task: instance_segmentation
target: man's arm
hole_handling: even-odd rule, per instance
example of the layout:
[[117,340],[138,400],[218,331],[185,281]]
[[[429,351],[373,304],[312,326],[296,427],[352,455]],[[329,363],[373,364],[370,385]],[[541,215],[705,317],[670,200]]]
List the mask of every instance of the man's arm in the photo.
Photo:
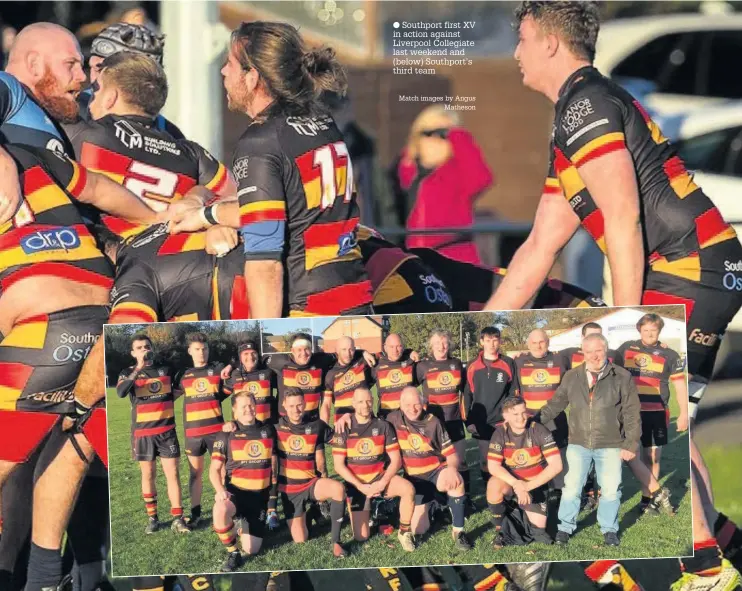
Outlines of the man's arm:
[[458,471],[460,464],[460,460],[452,443],[448,434],[439,420],[436,426],[436,437],[435,437],[441,448],[441,454],[446,458],[447,467],[451,468],[454,470]]
[[284,273],[283,264],[276,260],[249,260],[245,262],[244,271],[251,317],[255,319],[270,318],[281,318],[283,310],[283,287]]
[[[351,484],[359,490],[365,489],[366,485],[356,477],[346,465],[347,451],[345,447],[345,443],[341,440],[337,444],[333,443],[333,463],[335,471],[341,478],[342,480]],[[340,436],[336,435],[336,440],[340,439]]]
[[526,490],[531,491],[551,481],[555,477],[563,471],[563,465],[561,457],[558,449],[555,454],[551,454],[546,456],[547,467],[538,475],[526,483]]
[[568,392],[572,379],[566,377],[559,385],[553,396],[541,410],[538,414],[540,415],[540,422],[543,424],[550,422],[558,415],[566,409],[569,404]]
[[323,478],[327,478],[328,476],[326,465],[326,460],[324,452],[324,447],[316,449],[315,454],[315,459],[318,471]]
[[226,462],[226,449],[225,438],[219,435],[214,444],[211,457],[211,461],[209,471],[209,479],[213,486],[217,496],[226,494],[226,489],[224,485],[223,471],[222,469]]
[[496,291],[484,306],[484,310],[503,310],[524,308],[535,295],[546,279],[560,252],[579,227],[579,219],[561,194],[543,193],[536,212],[533,227],[527,239],[515,253],[508,267],[508,271]]
[[499,427],[493,435],[488,448],[487,463],[487,467],[491,476],[503,481],[512,487],[520,480],[510,473],[503,465],[503,456],[504,442],[501,437],[501,430]]
[[0,224],[4,224],[14,216],[23,200],[23,196],[20,184],[17,165],[15,161],[4,148],[0,146]]
[[129,373],[122,372],[119,377],[116,388],[117,397],[122,398],[128,396],[135,384],[136,375],[137,375],[141,368],[139,366],[135,366],[135,368]]
[[329,424],[332,405],[332,401],[333,395],[332,391],[325,389],[322,396],[322,401],[320,409],[320,419],[325,422]]

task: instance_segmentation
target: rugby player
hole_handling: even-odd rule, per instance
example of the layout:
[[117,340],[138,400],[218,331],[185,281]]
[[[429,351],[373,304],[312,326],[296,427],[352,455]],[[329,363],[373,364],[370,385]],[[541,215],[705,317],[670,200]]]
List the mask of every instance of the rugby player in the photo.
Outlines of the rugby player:
[[302,543],[308,540],[308,534],[305,506],[308,501],[330,501],[332,553],[335,558],[344,558],[347,554],[340,542],[341,527],[344,515],[346,494],[343,486],[339,481],[328,478],[323,447],[333,439],[333,432],[326,423],[305,413],[304,392],[298,388],[289,388],[282,394],[281,403],[286,414],[280,418],[276,426],[279,464],[279,488],[283,510],[294,543]]
[[562,457],[550,429],[541,424],[530,421],[526,400],[516,395],[505,400],[502,405],[502,413],[505,423],[496,428],[491,440],[488,453],[488,470],[491,476],[487,484],[487,501],[494,519],[496,531],[493,543],[494,549],[500,549],[506,544],[501,529],[506,507],[503,502],[506,498],[515,496],[519,505],[523,506],[530,525],[533,542],[552,544],[552,539],[546,531],[548,490],[550,482],[563,471]]
[[486,485],[490,477],[488,466],[489,443],[497,425],[503,421],[501,407],[505,399],[519,393],[518,373],[512,359],[500,353],[500,330],[491,326],[481,329],[479,342],[481,350],[476,359],[467,366],[464,394],[464,406],[467,429],[477,442],[480,456],[480,466],[482,479]]
[[[734,231],[688,173],[681,159],[639,102],[592,66],[599,27],[599,13],[595,2],[524,2],[516,12],[520,37],[515,53],[527,86],[546,95],[555,105],[550,171],[531,233],[514,257],[507,276],[488,303],[486,309],[510,309],[522,307],[534,293],[554,262],[557,254],[581,223],[606,253],[611,270],[614,305],[659,304],[685,304],[688,339],[688,364],[691,419],[712,372],[715,359],[725,328],[742,304],[742,293],[725,287],[726,263],[742,259],[742,247]],[[711,506],[704,507],[699,494],[692,494],[696,552],[693,561],[684,560],[687,569],[681,585],[688,589],[707,584],[708,578],[740,580],[729,564],[722,563],[711,526]],[[710,479],[693,442],[691,456],[701,478],[691,475],[692,490],[704,487],[712,501]],[[742,556],[735,548],[729,548],[729,556]],[[693,338],[699,333],[717,338]]]
[[[245,253],[245,276],[252,316],[256,318],[273,318],[282,316],[286,307],[290,315],[364,314],[369,312],[373,296],[356,237],[359,216],[352,167],[347,148],[332,118],[324,109],[319,97],[325,91],[343,94],[346,87],[345,74],[330,48],[306,51],[297,30],[289,24],[266,22],[244,23],[233,32],[226,63],[222,70],[229,108],[249,115],[252,123],[239,142],[234,155],[232,169],[238,184],[239,220],[235,219],[235,208],[219,208],[219,218],[214,218],[212,205],[172,229],[197,230],[214,221],[241,228]],[[289,281],[284,288],[284,267]]]
[[320,417],[325,423],[330,424],[330,409],[334,404],[334,421],[338,420],[342,414],[352,413],[354,408],[353,401],[353,392],[359,388],[370,388],[374,383],[372,370],[364,358],[363,352],[356,349],[354,341],[351,337],[343,336],[338,339],[336,345],[337,360],[325,375],[324,384],[324,391],[320,413]]
[[133,336],[130,355],[136,360],[136,364],[125,369],[120,373],[116,388],[117,397],[129,397],[132,404],[132,442],[134,459],[139,462],[142,478],[142,493],[148,518],[145,534],[154,534],[160,527],[157,509],[156,470],[156,459],[159,455],[166,481],[173,519],[171,527],[175,533],[189,533],[190,531],[183,518],[181,490],[179,475],[180,446],[175,429],[174,402],[176,395],[173,385],[170,367],[154,363],[154,352],[150,338],[143,334]]
[[[236,187],[227,169],[199,144],[185,139],[176,139],[167,132],[156,127],[155,119],[167,100],[168,86],[164,70],[156,61],[141,53],[120,51],[104,59],[97,67],[99,72],[92,86],[93,95],[88,107],[92,118],[73,138],[72,142],[79,161],[89,169],[102,173],[135,193],[156,211],[165,210],[169,205],[182,199],[186,194],[197,195],[203,202],[214,197],[235,196]],[[139,233],[144,229],[114,217],[104,216],[103,223],[116,234],[126,237]]]
[[656,314],[646,314],[639,319],[636,326],[641,339],[626,342],[619,347],[618,353],[623,361],[622,366],[632,374],[639,393],[641,408],[642,429],[640,454],[628,464],[642,483],[642,496],[640,507],[641,513],[651,513],[656,511],[654,505],[650,506],[651,494],[648,484],[643,480],[645,473],[638,464],[644,464],[657,481],[660,477],[660,464],[662,447],[668,444],[670,383],[672,383],[679,408],[679,415],[677,419],[677,432],[685,432],[688,428],[688,400],[684,360],[671,348],[662,346],[658,338],[664,325],[662,317]]
[[373,376],[377,386],[379,401],[379,409],[377,415],[384,420],[391,411],[399,409],[401,392],[407,386],[413,386],[417,385],[415,369],[415,361],[413,354],[417,357],[416,353],[404,348],[404,344],[401,335],[391,332],[384,341],[383,351],[377,364],[373,369]]
[[[16,176],[22,180],[23,201],[12,219],[0,227],[3,254],[0,264],[0,329],[3,396],[0,413],[0,431],[9,436],[0,447],[0,489],[18,463],[24,462],[41,443],[61,414],[76,413],[72,390],[85,358],[100,335],[108,314],[106,300],[113,273],[84,224],[75,203],[90,203],[142,223],[153,223],[158,217],[133,195],[116,185],[114,191],[65,156],[46,150],[5,145],[5,150],[13,159]],[[62,470],[64,483],[54,481],[60,474],[59,466],[79,458],[74,445],[93,453],[84,437],[80,436],[73,442],[58,436],[36,470],[36,479],[41,485],[38,501],[39,506],[51,496],[55,501],[37,509],[42,521],[34,520],[34,542],[31,553],[35,582],[40,571],[35,565],[42,551],[60,543],[70,515],[63,508],[72,506],[76,493],[71,483],[85,474],[86,464],[80,463]],[[33,473],[32,468],[6,484],[5,494],[12,494],[9,487],[16,489],[16,500],[0,541],[0,568],[11,573],[31,526],[30,502]]]
[[183,411],[184,417],[183,425],[185,437],[185,449],[189,464],[189,488],[191,507],[191,514],[187,524],[191,529],[197,526],[201,517],[201,500],[203,484],[204,454],[208,451],[211,455],[217,435],[221,432],[224,422],[221,404],[227,396],[223,391],[223,386],[220,374],[225,365],[219,362],[209,362],[209,349],[208,340],[205,334],[198,332],[187,335],[188,351],[194,365],[175,377],[173,389],[183,391],[184,397]]
[[371,499],[375,497],[388,498],[400,497],[400,524],[398,538],[403,549],[408,552],[415,551],[415,540],[410,528],[415,504],[415,490],[411,482],[396,474],[402,468],[402,460],[395,430],[388,422],[373,416],[373,397],[367,386],[359,386],[352,394],[353,413],[348,429],[336,434],[332,442],[334,470],[346,482],[346,492],[355,541],[364,542],[370,537],[369,523]]
[[[215,502],[213,510],[214,529],[229,554],[221,570],[226,573],[236,570],[242,563],[242,556],[238,548],[237,537],[239,533],[242,548],[248,556],[260,552],[264,535],[266,511],[276,509],[278,481],[278,462],[276,452],[276,432],[273,426],[256,419],[256,400],[251,392],[244,390],[233,395],[231,400],[234,420],[238,428],[230,433],[218,433],[214,442],[209,473],[210,480],[215,490]],[[242,519],[242,527],[235,531],[235,519]]]
[[425,410],[421,393],[413,386],[406,386],[401,393],[400,408],[388,414],[386,420],[394,426],[399,442],[406,477],[415,487],[415,507],[412,517],[412,531],[414,535],[421,535],[427,532],[430,527],[429,514],[429,504],[435,499],[436,491],[448,494],[448,503],[453,519],[452,534],[456,550],[465,551],[472,547],[464,531],[465,519],[465,503],[466,495],[463,481],[459,473],[460,460],[454,447],[440,420],[435,416]]
[[277,377],[275,372],[263,364],[259,356],[257,343],[252,340],[245,340],[238,345],[238,353],[240,366],[232,370],[228,378],[224,381],[223,390],[226,395],[245,391],[250,393],[255,397],[256,405],[256,419],[267,424],[274,424],[278,421],[277,394]]
[[422,386],[422,392],[427,404],[426,410],[438,418],[442,424],[452,443],[460,460],[459,469],[467,497],[466,504],[467,510],[471,512],[476,511],[469,496],[470,488],[470,476],[466,460],[466,432],[462,415],[463,393],[465,382],[463,365],[461,360],[450,355],[451,338],[448,332],[441,330],[434,330],[429,337],[429,348],[431,356],[421,360],[415,366],[416,381]]

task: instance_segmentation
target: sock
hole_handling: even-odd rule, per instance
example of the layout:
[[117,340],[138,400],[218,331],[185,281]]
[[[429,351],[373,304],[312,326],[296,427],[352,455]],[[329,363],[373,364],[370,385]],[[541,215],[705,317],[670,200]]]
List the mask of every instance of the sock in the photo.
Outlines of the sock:
[[734,549],[738,549],[742,547],[742,532],[735,522],[731,521],[724,513],[719,513],[714,526],[714,532],[720,548],[724,551]]
[[681,558],[681,570],[701,576],[713,576],[718,575],[721,570],[721,565],[722,555],[715,537],[701,542],[694,542],[694,556],[690,557]]
[[508,587],[509,582],[498,570],[494,570],[489,576],[474,584],[474,589],[477,591],[505,591]]
[[596,584],[598,588],[604,591],[643,591],[642,587],[637,583],[633,579],[622,565],[614,560],[600,560],[594,562],[585,569],[586,576]]
[[147,514],[150,519],[157,519],[157,497],[155,493],[150,495],[144,494],[143,497]]
[[199,504],[200,505],[193,506],[191,510],[191,517],[192,519],[196,519],[200,518],[201,514],[201,505]]
[[237,538],[234,526],[234,522],[222,530],[214,526],[214,530],[229,553],[238,551],[237,542]]
[[461,471],[459,472],[462,478],[464,484],[465,490],[465,494],[469,496],[470,490],[470,474],[468,468],[467,470]]
[[487,472],[483,470],[481,470],[481,477],[486,487],[487,484],[490,478],[490,474]]
[[494,504],[488,504],[491,513],[493,517],[493,521],[498,532],[501,528],[502,524],[506,507],[505,503],[501,502]]
[[180,507],[172,507],[170,512],[172,516],[176,519],[182,518],[183,513],[183,509]]
[[345,505],[343,501],[339,501],[331,500],[330,503],[331,527],[331,537],[333,543],[340,543],[341,528],[343,520],[345,508]]
[[457,497],[448,496],[448,505],[451,511],[453,520],[453,527],[456,529],[463,529],[465,524],[465,507],[464,502],[466,498],[464,495]]
[[46,588],[55,588],[61,581],[63,572],[62,563],[62,555],[60,549],[50,550],[41,547],[32,542],[30,551],[28,567],[28,576],[25,591],[42,591]]
[[400,533],[406,533],[411,531],[411,522],[404,522],[400,520],[399,523],[399,529]]
[[80,589],[99,589],[99,585],[106,580],[105,562],[104,560],[100,560],[83,564],[77,565],[77,571],[80,583],[79,586]]

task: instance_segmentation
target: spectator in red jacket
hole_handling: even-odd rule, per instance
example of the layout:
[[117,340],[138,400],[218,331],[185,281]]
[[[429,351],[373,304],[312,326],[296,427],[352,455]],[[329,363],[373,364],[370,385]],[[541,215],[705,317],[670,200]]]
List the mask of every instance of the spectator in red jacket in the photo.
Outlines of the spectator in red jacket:
[[[413,205],[406,223],[407,230],[472,226],[474,221],[474,201],[493,183],[493,175],[472,135],[461,127],[456,112],[444,110],[443,105],[434,105],[423,110],[412,125],[408,142],[400,158],[397,170],[400,188],[408,193],[409,200]],[[462,239],[454,234],[420,234],[408,236],[406,244],[408,248],[432,248],[444,255],[459,261],[482,264],[472,237]]]

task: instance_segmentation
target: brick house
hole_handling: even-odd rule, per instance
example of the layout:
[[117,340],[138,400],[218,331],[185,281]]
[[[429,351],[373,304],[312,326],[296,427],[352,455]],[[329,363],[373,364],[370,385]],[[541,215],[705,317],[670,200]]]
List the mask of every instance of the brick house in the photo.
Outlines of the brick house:
[[380,353],[382,349],[384,328],[381,316],[354,317],[350,318],[341,316],[331,323],[322,333],[323,343],[323,350],[327,352],[336,352],[336,344],[338,339],[345,336],[353,338],[357,349],[362,349],[374,353]]

